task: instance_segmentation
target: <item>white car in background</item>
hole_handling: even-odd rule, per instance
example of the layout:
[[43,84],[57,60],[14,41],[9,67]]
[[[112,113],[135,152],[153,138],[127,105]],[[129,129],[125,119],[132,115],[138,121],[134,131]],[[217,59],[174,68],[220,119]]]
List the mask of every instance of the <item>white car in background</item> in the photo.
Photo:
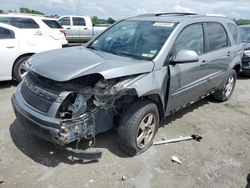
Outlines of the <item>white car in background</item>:
[[16,27],[6,24],[0,23],[0,55],[1,59],[0,64],[0,81],[15,79],[19,82],[21,81],[27,70],[27,66],[25,63],[28,59],[28,58],[34,54],[41,52],[55,49],[62,48],[61,43],[52,39],[52,38],[45,36],[41,36],[31,35],[25,31]]
[[32,35],[43,35],[48,36],[55,40],[60,41],[63,47],[68,45],[68,41],[66,39],[66,33],[64,28],[60,25],[56,19],[41,16],[37,15],[16,14],[0,14],[0,23],[3,23],[11,25],[21,29],[24,30]]

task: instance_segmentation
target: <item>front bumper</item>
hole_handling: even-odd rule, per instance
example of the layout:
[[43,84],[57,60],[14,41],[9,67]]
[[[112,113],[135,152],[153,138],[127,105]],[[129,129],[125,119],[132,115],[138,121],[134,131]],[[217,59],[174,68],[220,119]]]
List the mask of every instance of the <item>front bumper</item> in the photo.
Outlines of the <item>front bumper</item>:
[[[24,127],[30,132],[41,138],[56,144],[63,145],[59,138],[60,138],[60,131],[61,131],[60,127],[60,123],[58,119],[54,118],[49,118],[43,115],[31,110],[32,109],[28,108],[26,103],[18,91],[13,95],[12,100],[12,105],[17,118]],[[16,89],[19,90],[19,87]]]
[[242,69],[242,73],[248,75],[250,75],[250,57],[248,56],[244,56],[242,60],[242,68],[241,66]]

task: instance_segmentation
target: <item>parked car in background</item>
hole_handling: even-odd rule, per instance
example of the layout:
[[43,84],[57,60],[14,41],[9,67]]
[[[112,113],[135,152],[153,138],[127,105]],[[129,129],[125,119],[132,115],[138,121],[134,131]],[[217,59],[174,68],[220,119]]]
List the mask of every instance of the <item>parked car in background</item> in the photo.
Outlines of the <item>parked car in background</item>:
[[242,40],[245,44],[244,45],[244,51],[242,61],[242,74],[244,74],[250,76],[250,25],[241,25],[243,26],[239,26],[239,29],[241,34]]
[[63,27],[66,31],[66,37],[69,42],[85,42],[91,39],[94,35],[98,35],[108,27],[107,25],[101,25],[93,26],[93,24],[91,18],[88,16],[63,16],[59,18],[58,21]]
[[1,59],[0,64],[0,81],[9,80],[14,79],[20,82],[24,76],[27,70],[26,64],[25,63],[29,57],[31,57],[33,54],[49,50],[61,48],[62,47],[60,42],[56,41],[49,37],[45,36],[35,35],[31,35],[25,31],[16,27],[6,24],[0,23],[0,55]]
[[0,14],[0,23],[3,23],[11,25],[26,31],[28,34],[29,32],[31,36],[34,35],[42,35],[50,37],[55,40],[60,42],[63,47],[68,45],[68,40],[67,42],[65,34],[66,35],[65,31],[62,26],[58,23],[56,19],[41,16],[18,14]]
[[237,27],[232,20],[224,17],[202,15],[187,13],[160,13],[154,14],[142,15],[120,21],[84,46],[72,47],[43,53],[33,56],[30,60],[31,67],[23,82],[19,85],[12,99],[13,106],[18,120],[30,131],[40,137],[57,144],[64,146],[75,141],[84,140],[89,142],[89,146],[93,146],[97,134],[108,131],[113,128],[117,128],[118,143],[121,149],[131,156],[139,154],[147,150],[151,145],[160,123],[167,116],[211,94],[217,100],[221,102],[229,100],[233,92],[236,81],[236,75],[240,70],[241,63],[242,45],[237,39],[238,33]]

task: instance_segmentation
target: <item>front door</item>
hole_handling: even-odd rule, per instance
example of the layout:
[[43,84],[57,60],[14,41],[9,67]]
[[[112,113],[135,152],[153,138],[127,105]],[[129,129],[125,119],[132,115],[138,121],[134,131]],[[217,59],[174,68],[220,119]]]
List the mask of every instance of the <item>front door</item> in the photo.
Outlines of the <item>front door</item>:
[[207,87],[208,73],[206,68],[207,64],[204,53],[205,52],[204,37],[204,29],[203,24],[193,24],[186,27],[183,30],[177,38],[174,45],[173,50],[173,56],[175,56],[179,51],[184,49],[187,50],[192,50],[196,52],[199,56],[199,61],[190,63],[177,64],[173,64],[169,65],[170,71],[170,83],[169,87],[170,91],[168,103],[167,107],[166,112],[168,112],[195,100],[207,92]]

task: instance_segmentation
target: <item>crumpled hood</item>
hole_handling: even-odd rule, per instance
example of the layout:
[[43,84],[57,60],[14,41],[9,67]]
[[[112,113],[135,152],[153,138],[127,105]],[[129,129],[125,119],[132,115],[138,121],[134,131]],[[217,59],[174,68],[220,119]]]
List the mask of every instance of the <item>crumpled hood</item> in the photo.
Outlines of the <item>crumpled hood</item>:
[[33,56],[30,60],[31,67],[31,71],[35,72],[45,77],[59,82],[66,81],[86,75],[98,73],[102,75],[105,79],[109,79],[119,77],[150,72],[153,70],[154,64],[152,61],[137,60],[132,58],[124,57],[119,56],[89,49],[81,46],[76,47],[72,47],[40,53]]

